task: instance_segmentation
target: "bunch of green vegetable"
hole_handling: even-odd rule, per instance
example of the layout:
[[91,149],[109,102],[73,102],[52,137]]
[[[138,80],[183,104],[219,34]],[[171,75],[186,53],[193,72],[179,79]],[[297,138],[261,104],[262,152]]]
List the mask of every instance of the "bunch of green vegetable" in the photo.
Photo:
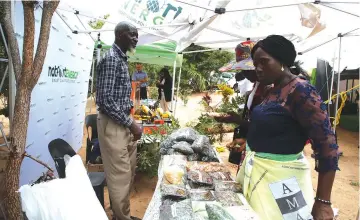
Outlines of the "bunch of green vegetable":
[[156,176],[157,174],[158,167],[161,157],[159,153],[159,144],[169,135],[175,130],[180,127],[178,119],[172,118],[172,123],[163,125],[158,127],[158,129],[152,129],[152,134],[144,134],[137,149],[137,172],[145,173],[151,177]]
[[243,104],[245,103],[245,99],[244,97],[236,96],[237,97],[232,97],[229,101],[225,102],[223,100],[222,104],[215,109],[215,112],[222,113],[236,112],[240,113],[239,110],[239,105]]

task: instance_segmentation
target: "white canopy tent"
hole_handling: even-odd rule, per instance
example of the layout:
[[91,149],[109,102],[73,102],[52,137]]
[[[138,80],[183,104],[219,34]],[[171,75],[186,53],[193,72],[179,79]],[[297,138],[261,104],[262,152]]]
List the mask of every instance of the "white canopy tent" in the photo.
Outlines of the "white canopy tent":
[[[346,56],[345,61],[353,66],[359,65],[357,59],[349,53],[349,49],[357,48],[355,44],[350,47],[343,45],[342,53],[334,52],[334,44],[339,36],[352,36],[354,43],[358,36],[356,30],[359,26],[359,1],[322,1],[288,0],[267,1],[259,0],[254,1],[236,0],[208,0],[204,1],[194,0],[128,0],[124,1],[104,0],[101,6],[94,0],[86,1],[85,5],[83,1],[76,1],[64,0],[60,6],[58,11],[73,9],[85,25],[90,20],[107,14],[111,15],[102,29],[95,31],[88,27],[81,28],[76,32],[96,34],[101,31],[101,38],[105,43],[110,44],[114,41],[113,29],[119,21],[130,21],[139,28],[139,45],[147,44],[155,42],[174,41],[177,45],[176,51],[180,53],[190,45],[195,44],[215,50],[224,50],[233,49],[240,42],[249,38],[253,40],[261,39],[271,34],[280,34],[292,40],[300,54],[305,54],[298,58],[304,61],[307,67],[311,66],[311,59],[315,63],[315,57],[321,57],[330,61],[340,54]],[[326,26],[324,30],[308,38],[313,29],[302,26],[301,21],[303,15],[299,12],[299,5],[310,4],[321,10],[321,15],[319,21]],[[150,7],[153,2],[158,6],[155,11]],[[337,62],[338,69],[346,63]],[[175,87],[176,76],[174,67],[173,78]],[[180,81],[181,68],[177,79]],[[176,88],[179,92],[179,82]]]

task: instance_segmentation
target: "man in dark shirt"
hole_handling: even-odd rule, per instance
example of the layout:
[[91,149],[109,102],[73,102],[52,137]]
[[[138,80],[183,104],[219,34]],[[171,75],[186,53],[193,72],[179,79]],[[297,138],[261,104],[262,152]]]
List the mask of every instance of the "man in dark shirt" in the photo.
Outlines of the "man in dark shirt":
[[126,22],[120,22],[115,29],[115,41],[109,51],[104,54],[97,67],[96,100],[99,111],[97,126],[98,126],[98,134],[102,159],[113,210],[114,214],[118,220],[130,220],[130,201],[129,196],[136,165],[136,154],[137,150],[136,141],[140,139],[143,131],[130,115],[133,104],[130,98],[131,90],[131,79],[128,70],[128,66],[126,52],[135,49],[138,39],[138,33],[136,27]]

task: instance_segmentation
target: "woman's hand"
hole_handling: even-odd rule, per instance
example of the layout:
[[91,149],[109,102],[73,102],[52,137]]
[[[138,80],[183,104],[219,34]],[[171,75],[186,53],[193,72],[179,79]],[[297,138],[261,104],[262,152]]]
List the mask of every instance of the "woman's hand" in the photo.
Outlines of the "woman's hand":
[[312,215],[314,219],[315,220],[332,220],[334,219],[334,215],[333,210],[331,206],[327,204],[324,204],[318,201],[315,201],[312,211]]
[[227,144],[226,143],[226,148],[229,150],[235,146],[235,142],[233,141],[231,142]]

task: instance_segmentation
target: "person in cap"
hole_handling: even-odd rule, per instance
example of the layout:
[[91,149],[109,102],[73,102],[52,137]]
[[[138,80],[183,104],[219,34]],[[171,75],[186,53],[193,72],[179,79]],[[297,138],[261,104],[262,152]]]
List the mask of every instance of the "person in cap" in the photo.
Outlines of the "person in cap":
[[[249,203],[262,219],[311,219],[312,217],[316,220],[325,219],[333,219],[334,215],[331,205],[331,192],[336,170],[338,170],[338,146],[330,124],[326,106],[321,99],[315,88],[307,81],[293,74],[290,69],[294,64],[296,56],[296,51],[292,42],[280,35],[272,35],[260,41],[253,47],[251,54],[254,64],[257,78],[262,85],[274,85],[265,92],[263,101],[252,110],[247,138],[247,153],[236,179],[242,186],[244,194]],[[314,199],[310,167],[302,152],[304,148],[305,143],[309,138],[312,139],[316,162],[315,169],[319,174],[317,191]]]

